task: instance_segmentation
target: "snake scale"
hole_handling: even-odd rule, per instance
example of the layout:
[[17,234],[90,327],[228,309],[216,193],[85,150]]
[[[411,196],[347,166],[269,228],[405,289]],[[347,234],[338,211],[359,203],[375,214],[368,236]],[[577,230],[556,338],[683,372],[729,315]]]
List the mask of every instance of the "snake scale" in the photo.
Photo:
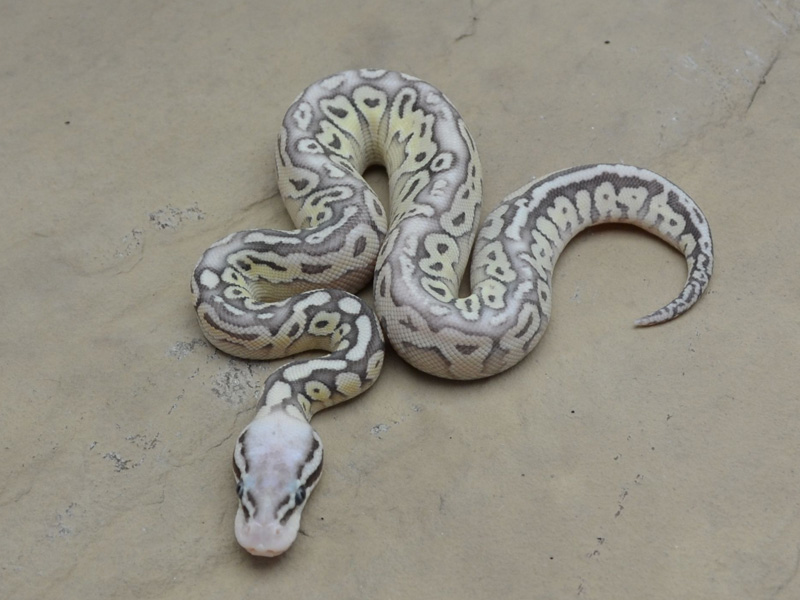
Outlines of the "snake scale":
[[[384,358],[384,334],[402,358],[420,370],[441,377],[463,380],[492,376],[513,366],[532,350],[544,332],[551,314],[551,278],[557,258],[570,239],[589,226],[611,222],[632,223],[658,236],[685,254],[689,275],[682,293],[666,306],[635,322],[640,326],[666,322],[687,310],[701,297],[713,270],[712,240],[707,220],[692,199],[674,184],[652,172],[631,166],[599,164],[564,170],[527,184],[498,204],[478,230],[483,179],[475,144],[458,112],[438,89],[412,76],[384,70],[355,70],[335,74],[311,85],[295,100],[284,118],[278,142],[277,167],[280,193],[298,230],[248,230],[232,234],[207,249],[194,270],[191,287],[201,331],[218,349],[245,359],[272,359],[310,350],[327,351],[278,368],[266,381],[256,416],[237,439],[232,462],[240,505],[234,522],[237,541],[252,554],[272,557],[287,550],[298,534],[301,512],[322,470],[322,442],[309,423],[316,412],[362,393],[377,380]],[[377,163],[389,173],[390,215],[360,174]],[[374,277],[374,311],[355,294]],[[459,297],[459,288],[473,245],[469,296]]]

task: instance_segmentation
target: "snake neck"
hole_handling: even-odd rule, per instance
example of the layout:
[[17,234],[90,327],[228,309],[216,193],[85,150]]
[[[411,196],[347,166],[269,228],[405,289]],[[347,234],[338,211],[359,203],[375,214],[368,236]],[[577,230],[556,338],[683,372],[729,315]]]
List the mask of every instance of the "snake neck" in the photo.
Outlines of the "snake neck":
[[263,418],[276,413],[282,413],[291,418],[310,423],[314,414],[324,407],[314,406],[312,401],[304,395],[293,393],[281,379],[279,373],[274,373],[265,383],[263,392],[257,406],[258,411],[256,418]]

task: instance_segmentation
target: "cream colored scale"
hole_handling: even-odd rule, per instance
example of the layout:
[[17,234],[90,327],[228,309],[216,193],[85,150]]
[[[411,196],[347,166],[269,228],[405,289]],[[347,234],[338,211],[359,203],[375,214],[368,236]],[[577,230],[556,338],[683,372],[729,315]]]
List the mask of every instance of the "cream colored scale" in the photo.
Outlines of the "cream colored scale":
[[[272,359],[312,349],[325,350],[331,354],[288,364],[268,378],[257,415],[237,440],[233,463],[240,503],[235,526],[237,539],[252,554],[274,556],[288,549],[297,534],[302,510],[322,471],[322,443],[308,422],[317,411],[360,394],[376,380],[382,366],[384,333],[399,355],[422,371],[455,380],[488,377],[516,365],[535,345],[546,328],[551,312],[551,277],[557,258],[570,239],[590,225],[612,222],[632,223],[664,239],[683,253],[689,266],[686,286],[675,300],[636,323],[645,326],[669,320],[689,309],[706,289],[714,264],[709,226],[699,207],[680,188],[653,172],[625,165],[591,165],[562,171],[531,183],[506,198],[477,230],[482,196],[480,163],[473,141],[459,113],[437,88],[405,74],[379,70],[362,70],[339,73],[312,85],[289,108],[281,131],[278,156],[279,187],[297,231],[251,230],[233,234],[210,247],[197,264],[191,283],[200,326],[208,339],[221,350],[246,358]],[[391,212],[388,216],[360,174],[371,164],[385,164],[389,177]],[[375,312],[354,295],[374,277]],[[460,298],[457,290],[472,251],[470,296]]]

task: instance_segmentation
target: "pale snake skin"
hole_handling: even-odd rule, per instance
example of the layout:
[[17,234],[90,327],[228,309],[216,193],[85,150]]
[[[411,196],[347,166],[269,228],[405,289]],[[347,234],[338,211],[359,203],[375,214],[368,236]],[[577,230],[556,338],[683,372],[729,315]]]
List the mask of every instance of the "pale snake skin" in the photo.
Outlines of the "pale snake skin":
[[[310,85],[288,110],[280,134],[277,160],[280,191],[297,231],[251,230],[232,234],[207,249],[191,277],[194,302],[203,334],[219,349],[243,358],[273,359],[308,350],[325,350],[331,354],[287,364],[268,377],[256,416],[238,438],[233,459],[239,505],[235,525],[237,541],[254,555],[275,556],[287,550],[298,533],[301,513],[322,469],[322,443],[308,422],[317,411],[360,394],[375,382],[383,363],[383,333],[400,356],[420,370],[442,377],[463,380],[492,376],[518,363],[539,342],[551,313],[551,278],[556,259],[571,238],[590,225],[612,222],[632,223],[653,233],[683,252],[689,275],[682,293],[666,306],[635,322],[641,326],[668,321],[692,307],[708,284],[713,264],[711,233],[702,211],[680,188],[653,172],[625,165],[593,165],[565,170],[525,185],[492,211],[476,236],[482,196],[480,161],[473,141],[456,109],[437,88],[408,75],[380,69],[342,72]],[[391,221],[360,173],[373,164],[385,165],[389,178]],[[375,313],[355,293],[374,275]],[[458,292],[473,242],[470,296],[460,298]]]

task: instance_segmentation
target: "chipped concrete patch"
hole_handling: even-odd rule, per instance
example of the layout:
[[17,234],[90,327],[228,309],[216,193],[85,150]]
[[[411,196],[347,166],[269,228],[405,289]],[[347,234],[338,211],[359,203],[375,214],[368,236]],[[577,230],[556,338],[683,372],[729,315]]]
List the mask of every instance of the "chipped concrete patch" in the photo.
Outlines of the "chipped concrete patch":
[[185,221],[197,221],[204,220],[206,215],[196,203],[188,208],[178,208],[168,204],[165,208],[154,211],[148,214],[149,221],[157,228],[161,230],[177,230]]

